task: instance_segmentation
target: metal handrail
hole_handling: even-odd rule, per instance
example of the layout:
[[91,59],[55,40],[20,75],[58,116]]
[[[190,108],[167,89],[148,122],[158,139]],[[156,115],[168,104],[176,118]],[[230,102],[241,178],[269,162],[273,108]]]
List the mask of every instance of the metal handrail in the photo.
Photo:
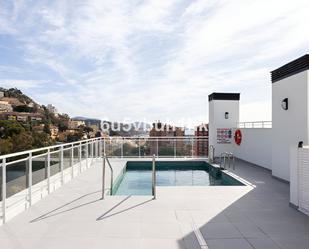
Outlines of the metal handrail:
[[213,145],[210,145],[209,148],[209,152],[208,157],[209,163],[213,163],[214,161],[214,157],[215,149]]
[[[235,158],[233,154],[234,153],[228,152],[222,152],[220,158],[221,158],[220,163],[220,168],[226,169],[226,157],[228,161],[228,165],[230,169],[231,166],[231,159],[233,162],[233,170],[235,170]],[[223,167],[222,166],[222,161],[224,162]],[[223,161],[222,159],[223,157]]]
[[152,191],[153,199],[156,199],[156,163],[155,159],[156,157],[154,153],[152,161]]
[[108,158],[104,152],[103,158],[103,162],[102,179],[102,199],[104,199],[105,195],[105,173],[106,161],[111,171],[110,189],[110,195],[113,195],[113,169]]
[[272,126],[272,121],[254,121],[250,122],[237,122],[237,128],[271,128]]

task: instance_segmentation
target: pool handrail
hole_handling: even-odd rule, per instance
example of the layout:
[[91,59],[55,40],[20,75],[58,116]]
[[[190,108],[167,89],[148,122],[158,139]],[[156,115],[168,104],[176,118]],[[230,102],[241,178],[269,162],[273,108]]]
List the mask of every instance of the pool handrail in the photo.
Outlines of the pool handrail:
[[155,158],[156,160],[156,156],[154,153],[152,160],[152,191],[153,199],[156,199],[156,162]]
[[110,187],[110,195],[113,195],[113,169],[109,160],[106,154],[104,153],[103,157],[103,161],[102,176],[102,199],[104,199],[105,195],[105,175],[106,161],[109,167],[111,172]]

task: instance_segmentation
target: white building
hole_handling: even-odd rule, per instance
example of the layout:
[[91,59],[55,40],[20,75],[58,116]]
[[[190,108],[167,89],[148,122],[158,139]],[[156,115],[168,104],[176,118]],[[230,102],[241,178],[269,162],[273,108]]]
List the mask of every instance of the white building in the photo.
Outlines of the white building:
[[0,91],[0,99],[4,97],[4,92]]
[[236,126],[239,121],[239,105],[240,93],[212,93],[209,97],[209,145],[215,146],[215,156],[220,156],[221,153],[228,151],[228,152],[232,151],[233,147],[233,138],[232,129]]
[[47,108],[47,109],[50,113],[57,114],[58,112],[56,108],[56,107],[51,104],[48,104],[46,108]]
[[[236,94],[220,93],[214,93],[209,96],[209,145],[215,146],[215,156],[220,156],[223,151],[232,152],[236,157],[263,167],[272,171],[272,176],[281,179],[290,183],[290,204],[309,214],[309,100],[309,55],[306,55],[286,64],[271,72],[272,90],[272,122],[263,122],[239,123],[239,103]],[[231,130],[233,136],[229,136]]]

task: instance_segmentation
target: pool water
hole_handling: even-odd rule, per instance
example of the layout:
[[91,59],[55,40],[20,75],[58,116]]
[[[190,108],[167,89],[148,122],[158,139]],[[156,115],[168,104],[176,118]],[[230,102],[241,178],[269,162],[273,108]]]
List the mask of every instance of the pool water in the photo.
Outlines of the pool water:
[[[197,162],[164,162],[160,161],[156,163],[156,186],[201,186],[224,185],[243,185],[235,179],[227,175],[222,173],[219,169],[212,166],[205,162],[195,161]],[[113,193],[115,195],[151,195],[152,179],[151,162],[128,162],[124,173],[115,185]]]

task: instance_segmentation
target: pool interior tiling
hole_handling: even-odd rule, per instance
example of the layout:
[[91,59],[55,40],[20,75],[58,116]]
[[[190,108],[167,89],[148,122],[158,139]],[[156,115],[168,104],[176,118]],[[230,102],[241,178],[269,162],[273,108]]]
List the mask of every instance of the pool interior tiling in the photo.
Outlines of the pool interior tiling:
[[[158,161],[156,164],[156,186],[208,186],[231,185],[243,185],[242,183],[224,173],[219,169],[208,164],[208,163],[201,161]],[[137,162],[131,161],[127,163],[122,176],[116,181],[113,193],[115,195],[152,195],[152,162],[135,161]]]

